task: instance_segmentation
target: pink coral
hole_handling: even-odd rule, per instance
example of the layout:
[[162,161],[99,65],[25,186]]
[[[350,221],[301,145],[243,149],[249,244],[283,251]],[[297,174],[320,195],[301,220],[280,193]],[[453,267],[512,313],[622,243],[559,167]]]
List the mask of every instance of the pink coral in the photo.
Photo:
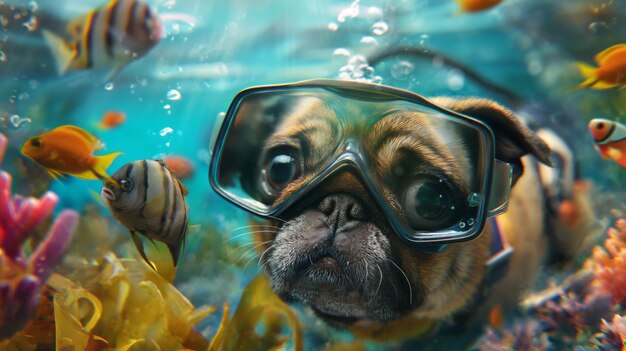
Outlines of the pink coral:
[[[27,257],[21,248],[35,227],[50,216],[58,200],[57,196],[51,192],[44,194],[40,199],[23,197],[19,195],[11,196],[11,175],[5,172],[0,172],[0,341],[11,336],[24,327],[32,317],[39,304],[41,290],[51,273],[53,268],[60,259],[67,245],[78,222],[79,216],[77,212],[69,210],[63,211],[58,217],[46,236],[31,256]],[[3,157],[7,142],[6,137],[0,133],[0,163]]]
[[622,218],[617,220],[614,227],[609,228],[608,233],[608,237],[604,244],[604,248],[598,247],[594,247],[593,256],[587,263],[588,268],[594,273],[593,287],[608,293],[610,293],[616,303],[626,302],[626,218]]

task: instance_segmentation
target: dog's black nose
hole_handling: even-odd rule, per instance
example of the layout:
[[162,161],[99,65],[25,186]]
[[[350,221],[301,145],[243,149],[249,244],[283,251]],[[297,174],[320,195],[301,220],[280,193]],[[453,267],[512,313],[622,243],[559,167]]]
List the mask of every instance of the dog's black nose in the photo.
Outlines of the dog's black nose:
[[327,216],[329,224],[336,225],[335,230],[336,230],[344,226],[351,221],[362,221],[367,218],[365,209],[359,199],[347,194],[334,194],[329,196],[328,196],[321,201],[319,205],[319,210]]

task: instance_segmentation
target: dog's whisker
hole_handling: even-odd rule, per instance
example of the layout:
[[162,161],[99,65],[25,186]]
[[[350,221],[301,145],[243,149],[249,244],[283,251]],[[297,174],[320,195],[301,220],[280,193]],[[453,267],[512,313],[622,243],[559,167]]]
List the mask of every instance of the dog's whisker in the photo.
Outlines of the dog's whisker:
[[243,229],[249,228],[264,227],[269,228],[280,229],[280,227],[264,223],[265,224],[258,224],[242,226],[234,229],[230,230],[230,233]]
[[380,276],[380,277],[379,281],[378,286],[375,292],[374,297],[376,297],[378,293],[382,283],[383,275],[381,268],[377,264],[376,268],[377,266]]
[[232,254],[236,252],[240,249],[246,247],[250,245],[253,245],[257,243],[253,241],[250,242],[244,243],[235,247],[232,251],[228,253],[225,257],[226,258],[230,257]]
[[268,262],[264,262],[263,259],[264,255],[274,246],[273,242],[261,255],[259,258],[259,265],[260,265],[259,269],[263,269]]
[[243,254],[240,257],[235,263],[238,263],[244,257],[252,251],[259,247],[272,241],[273,240],[269,240],[267,241],[266,241],[259,243],[248,250]]
[[369,271],[367,262],[364,258],[363,261],[365,265],[365,275],[364,284],[367,288],[368,276],[368,269]]
[[277,220],[283,223],[287,224],[287,221],[279,218],[277,217],[272,216],[268,215],[265,215],[265,217],[266,217]]
[[412,287],[410,281],[408,277],[405,273],[396,263],[391,260],[387,258],[386,259],[386,260],[393,264],[402,274],[406,280],[407,283],[409,288],[410,304],[411,306],[413,303],[413,298]]
[[236,236],[224,240],[224,243],[235,239],[245,235],[252,234],[276,233],[276,231],[272,230],[260,230],[256,231],[251,231],[236,235]]

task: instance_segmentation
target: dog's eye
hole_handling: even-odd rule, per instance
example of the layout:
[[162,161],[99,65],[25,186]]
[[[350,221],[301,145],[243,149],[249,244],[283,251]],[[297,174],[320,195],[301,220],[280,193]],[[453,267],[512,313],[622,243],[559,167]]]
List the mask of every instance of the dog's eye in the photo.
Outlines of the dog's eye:
[[437,179],[429,177],[423,177],[412,183],[405,193],[404,200],[405,211],[411,227],[417,230],[437,230],[442,229],[451,224],[456,220],[460,211],[460,205],[459,196],[452,186],[442,179]]
[[296,158],[289,154],[279,154],[270,159],[266,166],[264,171],[265,175],[265,179],[267,183],[272,189],[276,191],[281,189],[291,181],[299,176],[300,172],[300,168]]

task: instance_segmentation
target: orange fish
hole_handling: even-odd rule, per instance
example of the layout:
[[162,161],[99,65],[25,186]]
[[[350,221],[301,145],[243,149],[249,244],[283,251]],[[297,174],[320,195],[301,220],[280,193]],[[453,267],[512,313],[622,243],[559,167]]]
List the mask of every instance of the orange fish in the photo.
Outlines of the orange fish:
[[626,126],[616,122],[605,119],[592,119],[589,124],[588,127],[598,149],[601,155],[605,159],[611,159],[623,167],[626,167]]
[[103,116],[98,126],[100,129],[109,130],[117,127],[126,121],[126,114],[122,112],[116,111],[107,111]]
[[173,173],[178,179],[183,180],[188,178],[192,176],[195,170],[194,164],[186,158],[179,156],[167,156],[162,159],[165,164]]
[[503,0],[457,0],[463,12],[477,12],[486,10],[495,6]]
[[626,44],[620,44],[611,47],[601,52],[593,58],[599,67],[594,67],[584,63],[577,63],[578,68],[586,80],[578,86],[582,88],[588,87],[594,89],[607,89],[619,86],[626,87]]
[[504,313],[503,309],[501,305],[496,305],[490,309],[488,317],[489,322],[490,326],[491,326],[496,329],[500,329],[503,327],[505,319]]
[[21,152],[47,169],[48,173],[54,178],[68,174],[83,179],[98,179],[116,183],[107,175],[106,170],[120,153],[118,152],[102,156],[93,156],[93,152],[101,148],[101,142],[95,137],[86,131],[78,127],[70,125],[65,125],[56,128],[46,133],[30,138],[23,144]]

